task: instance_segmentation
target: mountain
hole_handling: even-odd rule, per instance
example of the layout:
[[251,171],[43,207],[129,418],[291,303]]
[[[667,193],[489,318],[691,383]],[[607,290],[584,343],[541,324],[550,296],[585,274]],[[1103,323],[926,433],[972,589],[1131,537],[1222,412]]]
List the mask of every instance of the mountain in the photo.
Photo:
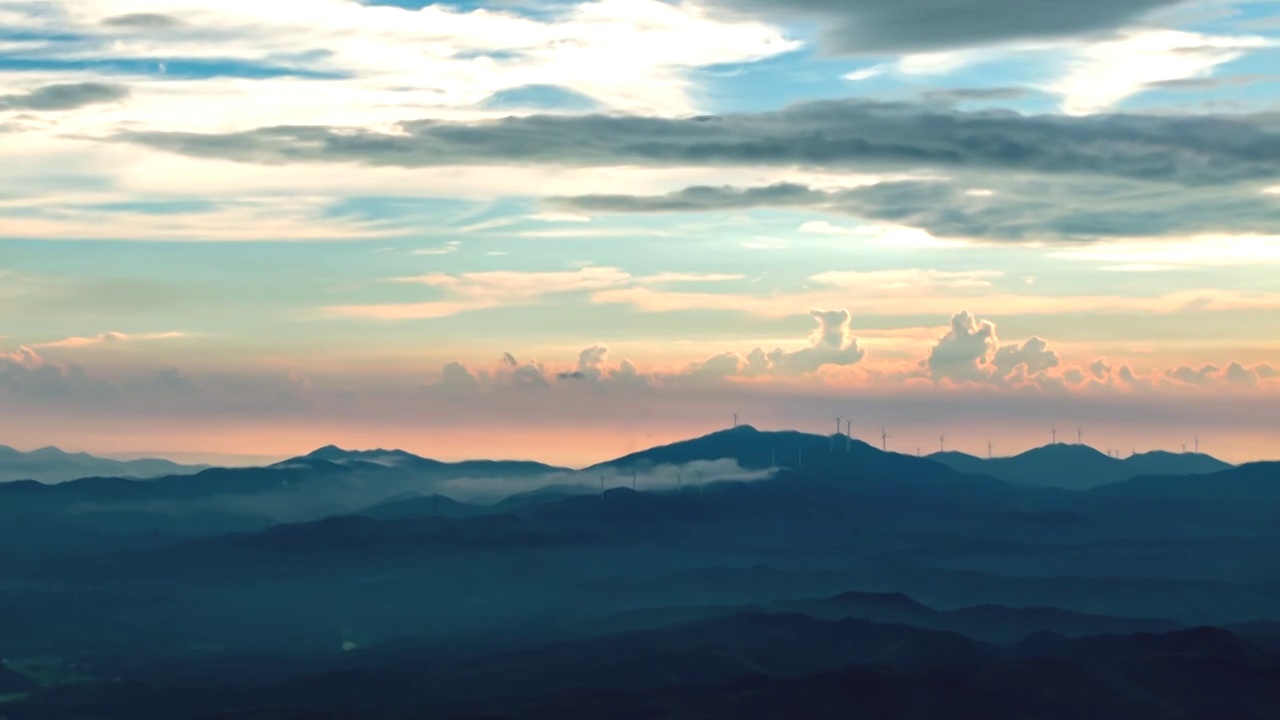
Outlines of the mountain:
[[277,464],[283,466],[304,464],[311,460],[319,460],[340,464],[357,466],[380,465],[386,467],[430,472],[455,478],[475,477],[522,477],[574,472],[570,469],[531,461],[491,460],[469,460],[457,462],[447,462],[425,458],[399,449],[347,450],[330,444],[298,458],[286,460]]
[[918,602],[901,593],[880,593],[849,592],[823,600],[782,601],[769,605],[772,612],[797,612],[823,619],[859,618],[875,622],[904,624],[921,628],[958,632],[973,638],[1002,644],[1015,642],[1037,632],[1051,632],[1070,638],[1111,633],[1164,632],[1180,629],[1180,625],[1171,621],[1155,619],[1113,617],[1072,612],[1049,607],[1021,608],[987,605],[940,611]]
[[144,479],[168,475],[191,474],[210,467],[206,465],[184,465],[161,459],[116,460],[96,457],[85,453],[67,453],[55,447],[47,447],[28,452],[23,452],[7,446],[0,446],[0,482],[32,480],[44,483],[59,483],[91,476],[111,476]]
[[[1047,632],[1071,638],[1094,635],[1166,632],[1183,629],[1183,625],[1168,620],[1116,617],[1072,612],[1053,608],[1021,608],[987,605],[940,611],[921,603],[902,593],[845,592],[835,596],[819,599],[780,600],[768,603],[742,606],[691,606],[647,608],[579,622],[558,630],[563,633],[604,635],[652,629],[748,612],[784,614],[801,614],[827,621],[854,619],[877,623],[905,625],[922,629],[959,633],[975,640],[1000,644],[1015,643],[1037,633]],[[1265,622],[1240,626],[1240,634],[1269,639],[1271,626]]]
[[1112,501],[1131,498],[1158,498],[1233,507],[1242,510],[1262,511],[1265,506],[1273,507],[1280,504],[1280,461],[1250,463],[1213,473],[1197,475],[1141,476],[1090,490],[1091,497]]
[[940,452],[927,455],[929,459],[965,473],[986,475],[1020,485],[1074,489],[1085,489],[1122,481],[1141,475],[1195,475],[1212,473],[1230,469],[1232,465],[1202,453],[1173,453],[1158,451],[1134,455],[1122,459],[1109,456],[1087,445],[1057,443],[1036,448],[1012,457],[982,458],[955,451]]

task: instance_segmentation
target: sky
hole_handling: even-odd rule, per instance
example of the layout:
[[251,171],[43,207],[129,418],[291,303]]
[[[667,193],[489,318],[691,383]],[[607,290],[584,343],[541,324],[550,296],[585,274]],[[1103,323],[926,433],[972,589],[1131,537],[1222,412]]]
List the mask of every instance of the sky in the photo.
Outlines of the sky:
[[950,449],[1007,455],[1063,437],[1122,453],[1193,446],[1235,462],[1280,456],[1280,3],[1269,0],[498,0],[434,3],[411,0],[0,0],[0,444],[198,459],[284,457],[325,445],[402,448],[441,459],[488,457],[580,464],[741,423],[828,433],[845,417],[857,437],[904,452]]

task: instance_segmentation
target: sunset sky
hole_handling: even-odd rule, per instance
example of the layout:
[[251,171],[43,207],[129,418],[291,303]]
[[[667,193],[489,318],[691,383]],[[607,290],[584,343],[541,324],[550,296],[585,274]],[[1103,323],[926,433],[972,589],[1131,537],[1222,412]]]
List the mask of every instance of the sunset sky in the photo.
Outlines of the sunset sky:
[[0,0],[0,444],[221,461],[295,455],[322,445],[395,446],[444,460],[488,455],[580,464],[741,422],[832,433],[836,415],[854,420],[853,434],[904,453],[947,448],[1009,455],[1058,438],[1128,452],[1193,444],[1232,462],[1280,455],[1280,2],[1261,0],[599,0],[502,0],[438,4],[401,0]]

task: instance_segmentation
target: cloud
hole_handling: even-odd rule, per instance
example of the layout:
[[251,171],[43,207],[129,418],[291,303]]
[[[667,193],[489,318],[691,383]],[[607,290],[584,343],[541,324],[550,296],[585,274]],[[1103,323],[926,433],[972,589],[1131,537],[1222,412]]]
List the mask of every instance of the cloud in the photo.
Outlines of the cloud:
[[[376,118],[378,123],[424,107],[464,108],[473,114],[503,112],[502,106],[487,112],[481,104],[492,95],[550,86],[610,108],[639,112],[683,112],[692,109],[697,94],[688,73],[694,68],[759,60],[798,48],[770,25],[751,20],[722,22],[690,5],[646,0],[604,0],[557,4],[532,12],[515,6],[466,8],[432,2],[415,8],[341,0],[312,0],[304,17],[280,4],[191,0],[171,14],[172,3],[131,4],[112,1],[51,0],[40,3],[12,3],[10,23],[37,36],[22,46],[18,59],[39,60],[73,57],[90,61],[158,65],[177,59],[216,59],[221,71],[252,82],[200,83],[207,88],[218,87],[218,98],[205,100],[224,109],[225,117],[190,118],[189,124],[216,124],[269,115],[287,123],[289,117]],[[150,102],[153,112],[136,119],[149,124],[179,114],[188,104],[158,92]]]
[[995,325],[987,320],[979,321],[966,310],[952,316],[949,330],[933,347],[925,363],[931,376],[936,380],[948,379],[960,381],[981,381],[990,377],[989,357],[998,345]]
[[1020,367],[1029,375],[1037,375],[1060,365],[1061,361],[1057,353],[1049,349],[1047,342],[1038,337],[1032,337],[1021,345],[1015,344],[999,347],[991,362],[1000,377],[1007,377]]
[[[1077,383],[1085,381],[1085,372],[1078,368],[1065,368],[1062,375],[1049,375],[1050,371],[1062,366],[1061,358],[1044,339],[1034,336],[1021,343],[1001,344],[995,323],[988,320],[980,320],[966,310],[952,315],[948,330],[931,349],[927,358],[919,363],[934,381],[949,381],[959,383],[991,383],[1016,386],[1032,384],[1041,386],[1058,384],[1064,379],[1074,378]],[[1090,368],[1095,375],[1107,366],[1099,361]]]
[[[698,186],[656,196],[592,195],[549,199],[554,207],[600,213],[706,212],[758,208],[797,208],[883,222],[925,233],[911,242],[942,245],[944,238],[966,241],[1108,240],[1183,234],[1222,234],[1274,233],[1280,236],[1280,219],[1273,202],[1252,185],[1209,187],[1143,183],[1120,179],[1082,181],[1078,178],[1033,176],[988,177],[980,177],[985,187],[974,187],[960,179],[881,181],[847,189],[823,190],[789,182],[750,188]],[[825,221],[814,221],[801,226],[801,232],[825,234],[854,234],[875,228],[844,228]],[[1127,245],[1129,262],[1147,261],[1140,250],[1150,244]],[[1104,247],[1099,252],[1115,262],[1121,251]],[[1275,238],[1258,238],[1253,245],[1276,244]],[[1206,243],[1205,256],[1212,256],[1217,240]],[[1069,250],[1070,255],[1083,256],[1089,250]],[[1240,247],[1242,256],[1258,251]]]
[[139,333],[128,334],[112,331],[88,337],[72,337],[61,340],[36,344],[35,348],[64,349],[71,349],[102,345],[118,345],[133,342],[175,339],[188,337],[187,333],[179,332]]
[[0,95],[0,112],[18,110],[44,112],[75,110],[89,105],[116,102],[126,99],[130,94],[129,89],[123,85],[103,83],[88,82],[84,83],[54,84],[43,86],[23,94]]
[[1247,50],[1273,46],[1275,42],[1259,36],[1228,37],[1167,30],[1147,30],[1125,33],[1120,37],[1091,44],[1077,51],[1067,74],[1047,87],[1048,91],[1061,95],[1063,110],[1071,114],[1086,114],[1104,110],[1156,83],[1205,78],[1218,66],[1240,58]]
[[139,131],[119,133],[114,139],[181,154],[262,164],[343,163],[406,167],[533,163],[571,167],[639,165],[660,166],[788,166],[864,172],[925,167],[1119,178],[1152,182],[1201,185],[1277,178],[1280,153],[1273,120],[1264,115],[1180,116],[1127,114],[1085,118],[932,108],[923,104],[846,99],[802,103],[774,111],[675,119],[655,117],[594,115],[514,117],[473,123],[454,123],[431,120],[404,122],[390,132],[323,126],[277,126],[229,134]]
[[0,395],[11,401],[23,401],[36,403],[74,401],[100,402],[115,399],[119,393],[119,389],[109,382],[89,376],[81,365],[66,365],[48,362],[31,348],[23,346],[13,353],[0,352]]
[[772,352],[757,347],[744,357],[734,353],[723,353],[693,364],[684,370],[683,374],[696,378],[721,379],[740,375],[749,377],[767,375],[795,376],[813,373],[826,366],[850,366],[860,363],[866,355],[851,332],[851,315],[847,309],[825,310],[813,309],[808,313],[817,322],[817,327],[809,337],[809,345],[795,350],[776,348]]
[[153,30],[177,28],[185,25],[182,21],[174,16],[156,13],[132,13],[107,17],[101,21],[102,25],[113,28],[125,28],[143,30]]
[[476,310],[534,304],[556,294],[594,291],[625,284],[633,279],[629,273],[613,267],[588,266],[575,271],[533,272],[505,271],[491,271],[457,274],[435,273],[419,276],[393,278],[391,282],[428,286],[447,299],[413,303],[375,304],[331,306],[320,309],[321,316],[332,318],[360,318],[386,320],[402,320],[446,317]]
[[461,361],[452,361],[443,365],[439,378],[431,384],[432,387],[451,392],[461,392],[474,391],[480,389],[480,379],[474,374]]
[[745,15],[775,21],[805,21],[822,29],[820,43],[826,51],[848,55],[874,55],[929,51],[1000,44],[1021,40],[1072,37],[1109,30],[1142,18],[1145,14],[1176,5],[1182,0],[1079,0],[1070,3],[1053,0],[900,0],[892,2],[881,0],[794,0],[783,4],[769,0],[709,0],[709,5],[733,16]]

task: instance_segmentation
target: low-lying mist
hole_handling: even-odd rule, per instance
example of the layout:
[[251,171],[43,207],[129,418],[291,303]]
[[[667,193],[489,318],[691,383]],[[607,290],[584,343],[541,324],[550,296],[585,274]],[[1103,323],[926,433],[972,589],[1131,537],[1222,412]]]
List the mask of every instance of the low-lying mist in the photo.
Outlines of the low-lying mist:
[[[544,491],[549,494],[587,494],[622,487],[644,492],[667,492],[714,482],[747,482],[770,478],[773,471],[744,469],[731,459],[638,468],[634,470],[612,467],[593,472],[571,471],[521,477],[481,476],[442,479],[425,474],[403,473],[371,474],[356,472],[332,478],[315,478],[303,483],[276,486],[269,490],[240,494],[224,494],[185,499],[163,499],[120,502],[81,502],[64,510],[81,517],[96,514],[118,518],[133,515],[160,515],[175,518],[202,518],[220,530],[230,521],[242,527],[259,524],[304,522],[328,516],[360,512],[387,502],[439,495],[467,505],[492,506],[514,497]],[[202,531],[199,522],[187,528],[194,533]],[[146,517],[133,519],[145,525]]]

